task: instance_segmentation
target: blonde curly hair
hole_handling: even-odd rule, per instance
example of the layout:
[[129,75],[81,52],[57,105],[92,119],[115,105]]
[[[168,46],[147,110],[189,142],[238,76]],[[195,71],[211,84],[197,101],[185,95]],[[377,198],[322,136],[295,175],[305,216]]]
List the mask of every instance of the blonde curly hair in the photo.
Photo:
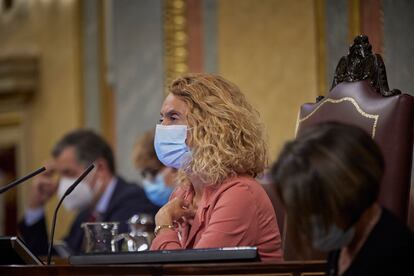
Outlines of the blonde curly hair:
[[187,123],[189,131],[187,142],[191,148],[192,158],[180,172],[179,182],[183,183],[191,175],[197,175],[202,181],[213,185],[222,183],[225,179],[240,175],[248,175],[254,177],[263,172],[267,164],[267,147],[264,137],[264,127],[259,117],[259,113],[248,103],[244,95],[236,85],[219,76],[207,74],[187,74],[173,81],[169,88],[170,93],[186,103],[189,110],[187,114]]

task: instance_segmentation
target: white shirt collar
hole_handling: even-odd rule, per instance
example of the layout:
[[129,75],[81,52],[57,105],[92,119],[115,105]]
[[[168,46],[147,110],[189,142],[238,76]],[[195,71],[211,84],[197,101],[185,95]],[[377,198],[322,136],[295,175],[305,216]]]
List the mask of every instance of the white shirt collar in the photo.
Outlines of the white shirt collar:
[[104,192],[96,205],[95,210],[96,211],[99,213],[103,214],[104,213],[107,211],[110,200],[111,199],[116,186],[117,180],[115,177],[112,177],[109,184]]

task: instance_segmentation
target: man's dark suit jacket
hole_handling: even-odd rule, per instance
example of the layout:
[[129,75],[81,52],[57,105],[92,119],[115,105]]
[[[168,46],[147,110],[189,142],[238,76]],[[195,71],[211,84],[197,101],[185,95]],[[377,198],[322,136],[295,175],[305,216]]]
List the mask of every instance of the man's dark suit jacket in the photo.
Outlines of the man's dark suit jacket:
[[[122,178],[117,178],[116,186],[108,205],[106,213],[102,214],[100,221],[120,222],[119,229],[119,233],[128,232],[128,228],[126,221],[135,214],[140,213],[145,213],[153,215],[158,211],[159,207],[151,203],[145,194],[144,190],[137,185],[126,183]],[[45,218],[43,218],[31,226],[26,225],[24,219],[19,224],[19,229],[21,237],[32,251],[34,253],[38,255],[46,255],[49,244]],[[82,222],[87,222],[93,210],[89,209],[80,212],[74,221],[72,225],[69,233],[64,240],[70,248],[75,254],[81,252],[84,233],[81,227]]]

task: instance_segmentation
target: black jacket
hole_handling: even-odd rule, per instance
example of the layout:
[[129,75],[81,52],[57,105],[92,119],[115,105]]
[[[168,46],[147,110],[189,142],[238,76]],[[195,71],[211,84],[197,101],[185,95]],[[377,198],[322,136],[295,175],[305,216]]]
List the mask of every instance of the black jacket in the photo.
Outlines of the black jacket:
[[[144,190],[137,185],[128,183],[121,178],[117,178],[116,186],[109,203],[107,210],[101,217],[100,221],[120,222],[119,229],[119,233],[128,232],[128,228],[126,221],[132,216],[137,213],[145,213],[153,215],[158,211],[159,207],[151,203],[145,194]],[[24,220],[19,223],[19,231],[22,238],[32,252],[38,255],[46,255],[48,247],[48,232],[46,225],[45,216],[41,220],[30,226],[26,225]],[[68,234],[64,240],[73,252],[76,254],[81,252],[84,233],[81,228],[81,224],[87,221],[92,211],[93,210],[89,209],[80,212],[75,219]]]
[[[405,224],[399,221],[395,216],[384,208],[379,221],[376,225],[346,271],[344,272],[343,276],[365,276],[414,275],[414,235]],[[340,251],[338,250],[330,253],[328,257],[328,265],[327,276],[337,276],[338,263]]]

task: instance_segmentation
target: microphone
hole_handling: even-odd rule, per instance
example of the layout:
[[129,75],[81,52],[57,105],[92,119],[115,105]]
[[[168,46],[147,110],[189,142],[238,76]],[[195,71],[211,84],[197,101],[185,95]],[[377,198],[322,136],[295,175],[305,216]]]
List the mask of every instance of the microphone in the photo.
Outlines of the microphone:
[[33,172],[28,175],[25,176],[12,182],[7,185],[0,188],[0,194],[1,194],[23,182],[41,173],[47,169],[44,167],[42,167]]
[[52,227],[51,232],[51,239],[48,250],[47,260],[47,264],[50,265],[51,260],[51,256],[53,244],[55,228],[57,216],[57,213],[63,201],[77,186],[90,172],[94,167],[92,163],[76,180],[66,191],[58,203],[56,208],[54,212]]

